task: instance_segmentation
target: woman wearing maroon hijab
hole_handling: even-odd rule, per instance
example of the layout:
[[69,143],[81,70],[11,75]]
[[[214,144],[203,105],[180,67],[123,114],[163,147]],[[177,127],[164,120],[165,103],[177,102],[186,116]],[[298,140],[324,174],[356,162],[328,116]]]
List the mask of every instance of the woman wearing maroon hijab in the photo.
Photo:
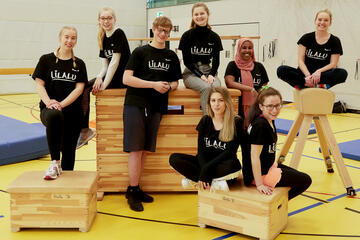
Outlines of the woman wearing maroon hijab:
[[225,74],[225,82],[228,88],[232,88],[240,90],[242,94],[239,98],[239,103],[238,114],[246,119],[249,107],[250,107],[256,98],[261,87],[269,82],[268,76],[266,71],[264,67],[261,63],[255,61],[254,48],[254,44],[250,39],[246,38],[241,38],[238,42],[237,51],[235,55],[235,60],[230,62],[227,67]]

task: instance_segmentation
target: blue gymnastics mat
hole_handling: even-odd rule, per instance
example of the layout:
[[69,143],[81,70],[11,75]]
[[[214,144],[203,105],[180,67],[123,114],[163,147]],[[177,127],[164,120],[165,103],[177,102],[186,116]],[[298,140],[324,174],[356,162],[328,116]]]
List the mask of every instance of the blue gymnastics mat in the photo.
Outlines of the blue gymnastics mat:
[[[340,143],[338,145],[343,158],[346,158],[354,160],[360,161],[360,140],[354,140],[352,141]],[[319,152],[321,152],[321,148],[319,148]]]
[[[275,123],[276,129],[278,133],[287,134],[289,133],[290,129],[293,124],[294,121],[292,120],[277,118],[275,121]],[[309,130],[308,134],[312,134],[316,133],[315,125],[312,123]]]
[[0,115],[0,165],[10,164],[13,163],[20,162],[36,158],[45,155],[49,153],[46,136],[46,130],[44,126],[40,123],[35,123],[31,124],[7,117]]

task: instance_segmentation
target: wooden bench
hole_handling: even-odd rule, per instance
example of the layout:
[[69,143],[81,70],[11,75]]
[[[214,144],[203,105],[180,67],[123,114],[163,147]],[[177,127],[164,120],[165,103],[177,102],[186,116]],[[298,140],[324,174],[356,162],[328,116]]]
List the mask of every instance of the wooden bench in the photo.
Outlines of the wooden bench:
[[[203,114],[200,108],[200,96],[198,92],[183,87],[179,87],[179,89],[169,94],[169,106],[181,106],[181,110],[170,111],[170,114],[164,115],[159,128],[157,140],[157,147],[155,153],[148,153],[146,162],[140,184],[143,190],[152,192],[161,191],[185,191],[181,185],[182,176],[170,167],[169,162],[169,157],[171,153],[177,152],[196,155],[197,149],[197,134],[196,127]],[[99,174],[98,185],[98,200],[102,199],[104,192],[125,192],[128,185],[128,153],[123,152],[123,106],[126,89],[108,89],[96,95],[96,119],[97,141],[97,170]],[[230,89],[235,110],[237,109],[238,99],[241,91]]]
[[199,191],[198,196],[198,222],[200,227],[211,226],[259,238],[262,240],[274,239],[286,227],[288,218],[288,192],[289,188],[284,187],[276,188],[271,195],[266,195],[259,193],[255,187],[247,187],[242,185],[242,181],[238,180],[234,185],[230,186],[230,192],[224,192],[218,191],[214,193],[207,191]]
[[88,232],[96,215],[96,193],[97,173],[84,171],[64,171],[58,179],[51,181],[43,180],[44,171],[33,171],[31,172],[26,172],[21,175],[9,185],[7,190],[10,194],[11,228],[12,232],[16,232],[23,228],[78,228],[82,232]]

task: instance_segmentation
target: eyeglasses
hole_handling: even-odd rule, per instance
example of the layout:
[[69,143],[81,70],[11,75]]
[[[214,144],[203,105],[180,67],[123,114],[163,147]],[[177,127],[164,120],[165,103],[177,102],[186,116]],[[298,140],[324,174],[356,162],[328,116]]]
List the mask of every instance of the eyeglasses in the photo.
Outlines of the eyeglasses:
[[282,104],[278,104],[274,105],[270,104],[271,105],[261,105],[263,106],[268,110],[272,111],[275,107],[277,109],[275,110],[280,110],[282,108]]
[[169,35],[171,30],[165,28],[159,27],[157,27],[157,29],[160,33],[163,32],[167,35]]
[[101,22],[102,20],[103,22],[107,20],[108,21],[110,21],[114,18],[111,16],[107,17],[101,17],[99,18]]

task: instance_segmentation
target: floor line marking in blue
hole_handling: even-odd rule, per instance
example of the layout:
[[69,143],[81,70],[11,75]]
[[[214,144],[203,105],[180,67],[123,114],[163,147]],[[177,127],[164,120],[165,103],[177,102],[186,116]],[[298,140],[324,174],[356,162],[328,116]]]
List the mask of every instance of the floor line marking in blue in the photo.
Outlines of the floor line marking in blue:
[[238,234],[238,233],[233,232],[231,233],[230,233],[226,235],[216,238],[212,239],[213,240],[221,240],[229,238]]

